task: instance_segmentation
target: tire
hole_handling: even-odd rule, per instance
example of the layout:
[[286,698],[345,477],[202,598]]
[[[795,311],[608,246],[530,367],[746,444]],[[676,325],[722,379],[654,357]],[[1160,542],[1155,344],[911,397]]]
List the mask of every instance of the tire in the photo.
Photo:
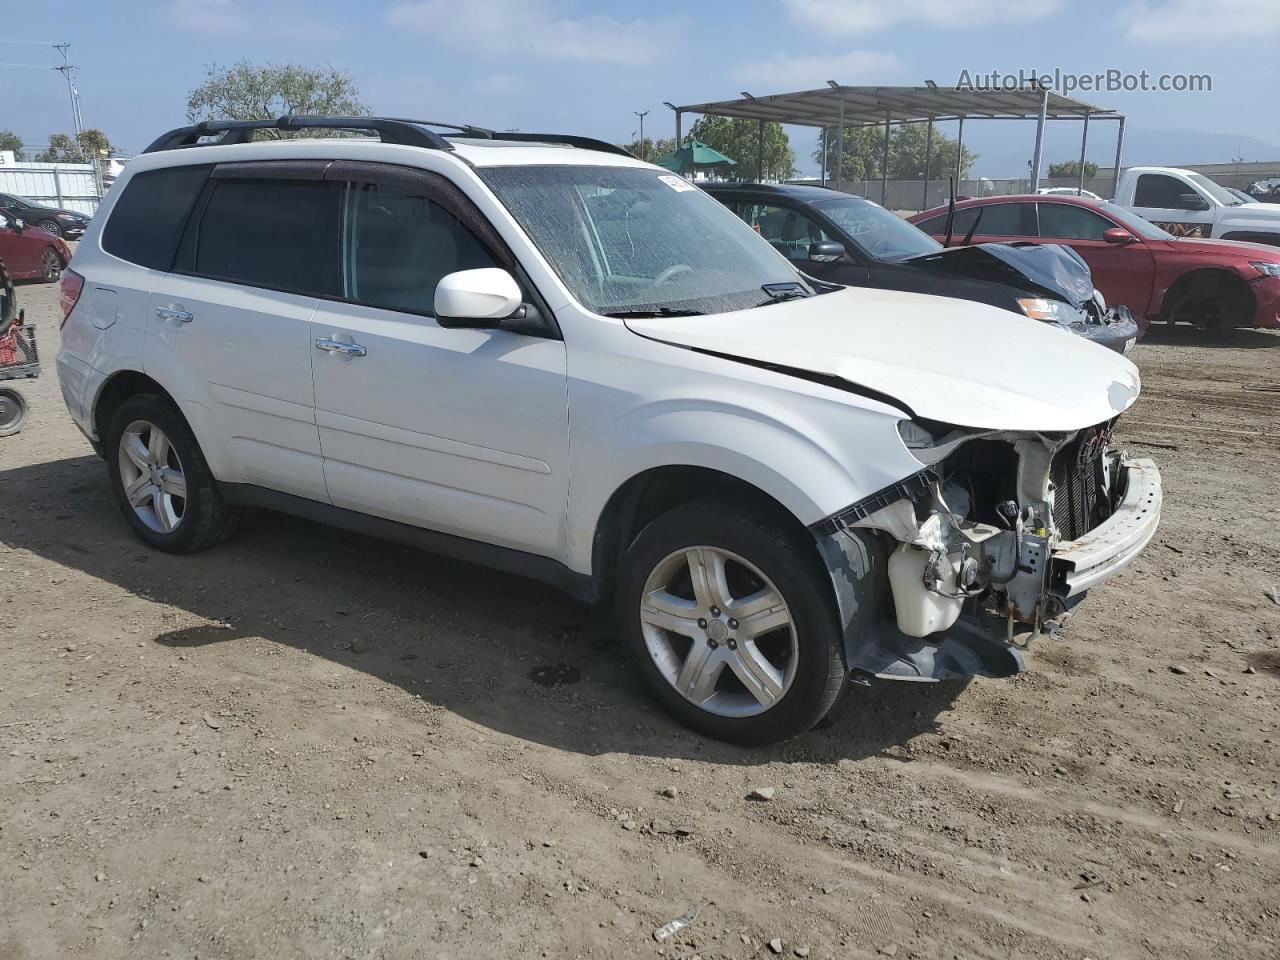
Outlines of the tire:
[[[774,743],[805,733],[829,711],[844,689],[846,676],[842,641],[827,572],[801,534],[749,506],[708,499],[681,505],[651,521],[626,552],[620,568],[617,610],[624,642],[654,695],[686,726],[713,738],[750,747]],[[708,587],[693,588],[694,568],[715,571]]]
[[218,544],[233,534],[240,512],[222,498],[197,441],[181,413],[169,399],[157,394],[138,394],[124,401],[111,417],[104,439],[105,457],[114,496],[128,523],[145,543],[158,550],[171,553],[192,553]]
[[54,220],[50,219],[46,219],[40,221],[37,225],[39,228],[62,239],[63,235],[62,227]]
[[0,388],[0,437],[6,437],[14,435],[20,432],[28,415],[29,408],[22,394],[14,388]]
[[1204,275],[1188,280],[1175,290],[1162,310],[1163,318],[1171,330],[1180,322],[1187,322],[1197,330],[1209,332],[1252,326],[1253,301],[1250,291],[1234,278],[1208,275]]
[[45,283],[53,283],[58,281],[65,266],[61,256],[53,247],[48,247],[42,255],[40,265],[41,281]]

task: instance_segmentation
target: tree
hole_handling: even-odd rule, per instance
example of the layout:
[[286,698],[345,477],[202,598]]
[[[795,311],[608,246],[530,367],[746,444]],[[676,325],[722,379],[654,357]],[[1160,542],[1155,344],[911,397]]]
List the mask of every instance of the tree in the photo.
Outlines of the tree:
[[[888,159],[888,176],[893,179],[910,180],[924,180],[926,152],[929,156],[928,177],[932,180],[941,180],[955,174],[958,142],[934,128],[930,146],[927,124],[916,123],[891,126]],[[845,127],[841,175],[846,180],[880,178],[884,169],[884,131],[882,126]],[[831,130],[827,139],[827,172],[833,176],[836,169],[837,131]],[[960,178],[966,177],[977,156],[964,147],[961,162]],[[814,160],[821,163],[822,147],[814,153]]]
[[654,139],[646,137],[642,140],[637,139],[621,146],[637,157],[648,162],[655,162],[670,153],[674,148],[675,142],[673,138]]
[[89,127],[74,137],[62,133],[50,134],[48,148],[36,156],[36,162],[57,162],[82,163],[97,160],[116,154],[118,150],[101,130]]
[[763,170],[756,169],[759,149],[759,128],[757,120],[708,116],[699,119],[690,130],[689,136],[704,143],[736,161],[736,166],[729,168],[729,172],[735,179],[752,180],[781,180],[793,175],[795,167],[795,154],[791,148],[788,136],[779,123],[771,122],[764,123],[763,156]]
[[21,162],[26,159],[21,138],[11,130],[5,129],[0,131],[0,151],[13,151],[16,161]]
[[[187,118],[191,122],[207,119],[249,120],[274,118],[288,114],[318,114],[336,116],[363,116],[369,111],[360,99],[354,80],[348,74],[332,67],[314,68],[298,64],[268,64],[259,66],[242,59],[231,67],[208,66],[205,81],[189,93],[187,104]],[[278,131],[263,131],[264,136],[279,138]]]
[[[1066,161],[1057,163],[1051,163],[1048,168],[1048,178],[1078,178],[1080,171],[1080,161]],[[1084,165],[1084,171],[1086,178],[1092,178],[1097,176],[1098,168],[1097,163],[1087,160]]]

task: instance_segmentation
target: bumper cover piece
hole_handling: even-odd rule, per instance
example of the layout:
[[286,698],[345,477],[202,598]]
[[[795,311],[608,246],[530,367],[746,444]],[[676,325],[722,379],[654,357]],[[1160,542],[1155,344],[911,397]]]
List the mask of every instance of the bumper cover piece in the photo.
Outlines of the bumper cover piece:
[[1162,491],[1160,475],[1155,463],[1148,458],[1123,461],[1127,481],[1124,495],[1111,517],[1079,539],[1057,545],[1052,552],[1054,593],[1068,598],[1078,595],[1119,572],[1141,552],[1154,536],[1159,524],[1162,504]]

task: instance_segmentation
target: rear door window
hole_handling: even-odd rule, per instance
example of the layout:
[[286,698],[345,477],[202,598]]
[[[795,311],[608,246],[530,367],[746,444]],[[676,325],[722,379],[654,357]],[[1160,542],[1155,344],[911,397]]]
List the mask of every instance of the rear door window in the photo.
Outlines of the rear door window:
[[275,290],[321,296],[338,295],[338,220],[340,193],[339,184],[318,180],[256,179],[215,179],[194,243],[194,273],[205,277]]
[[1040,236],[1045,239],[1057,239],[1102,241],[1104,232],[1114,224],[1089,210],[1069,204],[1059,203],[1039,203],[1039,220]]
[[953,237],[964,238],[972,228],[975,235],[1031,238],[1036,236],[1034,203],[996,203],[972,207],[957,213]]
[[130,178],[109,216],[102,235],[102,247],[107,253],[136,264],[158,270],[169,270],[174,262],[176,249],[194,205],[212,169],[212,164],[166,168],[140,173]]

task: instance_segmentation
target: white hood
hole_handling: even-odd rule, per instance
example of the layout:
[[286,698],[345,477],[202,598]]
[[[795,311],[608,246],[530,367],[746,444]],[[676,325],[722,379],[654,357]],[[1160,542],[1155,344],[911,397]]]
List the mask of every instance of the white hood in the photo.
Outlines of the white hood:
[[895,399],[919,417],[966,427],[1007,430],[1072,431],[1104,422],[1130,407],[1141,390],[1138,368],[1118,354],[1057,328],[991,306],[949,298],[882,290],[846,289],[837,292],[748,310],[716,315],[626,320],[631,331],[658,341],[839,378]]

